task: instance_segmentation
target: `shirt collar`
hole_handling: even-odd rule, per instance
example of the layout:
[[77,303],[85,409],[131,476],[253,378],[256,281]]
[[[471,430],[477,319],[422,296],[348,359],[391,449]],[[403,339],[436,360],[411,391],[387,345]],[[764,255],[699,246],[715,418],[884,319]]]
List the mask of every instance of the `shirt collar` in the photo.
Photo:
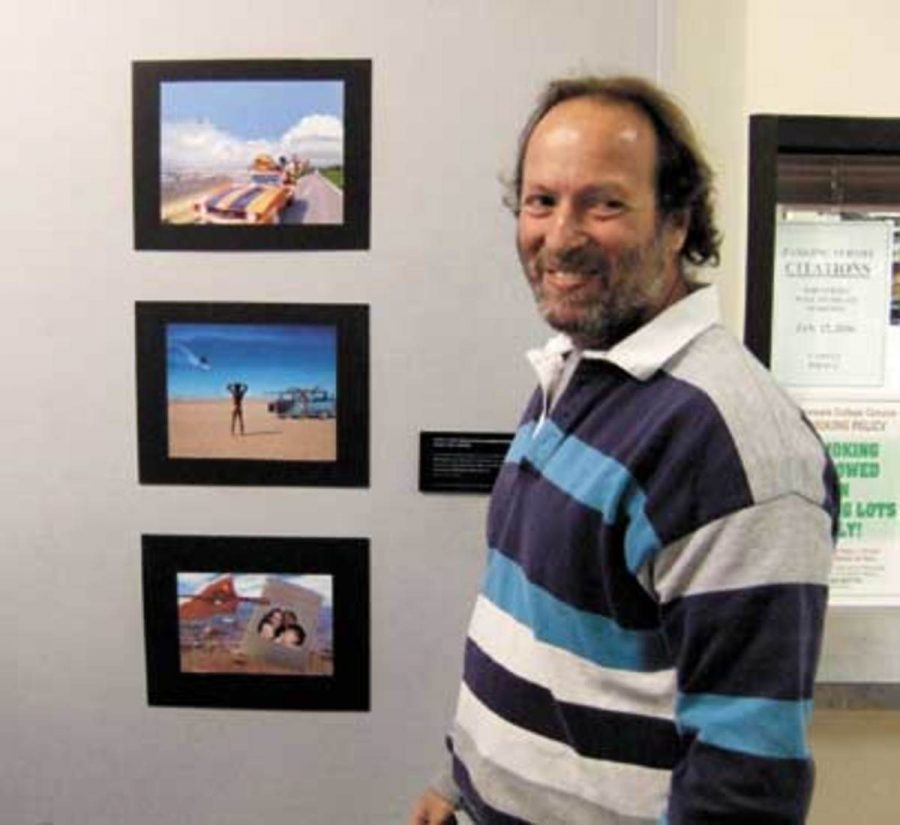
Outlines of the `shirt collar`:
[[[626,371],[639,380],[647,380],[677,353],[702,332],[720,322],[718,292],[714,284],[695,289],[684,298],[671,305],[649,322],[608,350],[584,350],[579,355],[587,359],[608,361]],[[530,351],[527,356],[540,374],[542,365],[561,363],[565,357],[576,349],[570,338],[563,333],[550,339],[544,347]]]

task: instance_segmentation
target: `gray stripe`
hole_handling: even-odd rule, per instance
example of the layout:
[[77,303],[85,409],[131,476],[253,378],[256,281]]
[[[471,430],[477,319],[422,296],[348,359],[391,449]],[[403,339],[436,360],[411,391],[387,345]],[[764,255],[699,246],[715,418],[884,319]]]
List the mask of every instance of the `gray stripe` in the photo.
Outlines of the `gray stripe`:
[[700,335],[691,346],[666,365],[666,371],[675,377],[690,383],[707,393],[719,410],[731,434],[743,463],[755,502],[763,502],[794,491],[816,503],[826,500],[823,480],[824,452],[820,443],[802,420],[799,409],[753,356],[723,327],[715,326]]
[[428,786],[449,802],[455,807],[458,807],[460,803],[460,794],[452,776],[452,763],[449,756],[440,771],[433,775],[432,779]]
[[478,792],[487,804],[517,818],[542,825],[655,825],[657,818],[638,818],[620,814],[570,794],[528,781],[483,758],[466,732],[456,725],[453,735],[453,750],[466,767]]
[[705,526],[689,536],[666,547],[652,563],[652,591],[663,604],[684,595],[773,584],[797,583],[827,585],[833,554],[830,517],[824,510],[797,496],[787,496],[740,511]]

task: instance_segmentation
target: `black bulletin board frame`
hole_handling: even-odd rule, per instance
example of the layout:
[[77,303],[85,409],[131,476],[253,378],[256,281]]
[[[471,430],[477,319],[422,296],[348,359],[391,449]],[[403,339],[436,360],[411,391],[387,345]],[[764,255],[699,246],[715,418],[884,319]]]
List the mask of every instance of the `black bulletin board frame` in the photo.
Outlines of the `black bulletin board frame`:
[[[749,349],[767,366],[771,363],[779,156],[832,155],[857,159],[900,156],[900,118],[760,114],[751,116],[749,127],[749,185],[744,340]],[[816,706],[837,709],[900,709],[900,669],[891,663],[896,662],[896,641],[900,636],[900,607],[836,607],[829,610],[826,622],[823,663],[829,659],[852,664],[841,669],[855,672],[855,665],[860,664],[860,677],[839,681],[819,681],[816,686]]]

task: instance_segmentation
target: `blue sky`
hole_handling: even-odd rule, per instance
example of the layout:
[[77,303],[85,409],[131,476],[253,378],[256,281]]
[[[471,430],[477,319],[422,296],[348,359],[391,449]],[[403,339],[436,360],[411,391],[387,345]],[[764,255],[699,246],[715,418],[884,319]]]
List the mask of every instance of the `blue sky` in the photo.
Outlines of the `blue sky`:
[[231,397],[225,385],[235,382],[248,384],[247,397],[263,397],[288,387],[306,387],[317,386],[336,394],[336,358],[337,332],[334,326],[311,325],[181,323],[166,324],[167,398],[224,399]]
[[[309,574],[303,575],[268,573],[231,573],[238,596],[257,598],[261,596],[263,587],[268,578],[275,578],[286,583],[310,589],[322,596],[324,600],[323,606],[331,608],[333,604],[333,576],[325,574]],[[206,584],[223,575],[223,572],[205,572],[201,573],[179,572],[177,576],[177,589],[179,598],[183,598],[194,594]]]
[[279,138],[304,117],[311,115],[331,115],[343,121],[343,82],[339,81],[189,81],[167,82],[161,85],[161,120],[171,122],[194,121],[210,121],[225,132],[243,140]]
[[187,171],[200,172],[246,170],[259,153],[301,159],[317,166],[342,165],[344,152],[344,85],[342,81],[324,80],[266,81],[168,81],[162,84],[160,94],[160,160],[162,174]]

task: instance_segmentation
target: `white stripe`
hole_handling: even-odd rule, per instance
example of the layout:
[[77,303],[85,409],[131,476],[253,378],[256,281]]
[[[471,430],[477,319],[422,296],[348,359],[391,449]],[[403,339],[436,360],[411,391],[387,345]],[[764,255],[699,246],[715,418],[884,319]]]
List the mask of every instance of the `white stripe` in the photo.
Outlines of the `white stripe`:
[[611,711],[641,715],[671,720],[674,714],[675,676],[674,669],[649,674],[606,668],[581,658],[570,652],[535,639],[530,630],[481,595],[477,599],[468,635],[488,656],[507,670],[521,678],[549,689],[558,700]]
[[544,784],[536,785],[482,758],[468,734],[457,724],[452,733],[454,754],[462,761],[473,783],[480,798],[492,808],[527,822],[536,822],[542,825],[658,825],[658,817],[631,817]]
[[[500,718],[484,705],[463,685],[460,692],[456,722],[471,740],[482,758],[532,783],[549,787],[632,817],[653,817],[663,810],[670,782],[670,771],[582,757],[566,745],[519,728]],[[473,781],[478,788],[478,777],[472,776]]]

